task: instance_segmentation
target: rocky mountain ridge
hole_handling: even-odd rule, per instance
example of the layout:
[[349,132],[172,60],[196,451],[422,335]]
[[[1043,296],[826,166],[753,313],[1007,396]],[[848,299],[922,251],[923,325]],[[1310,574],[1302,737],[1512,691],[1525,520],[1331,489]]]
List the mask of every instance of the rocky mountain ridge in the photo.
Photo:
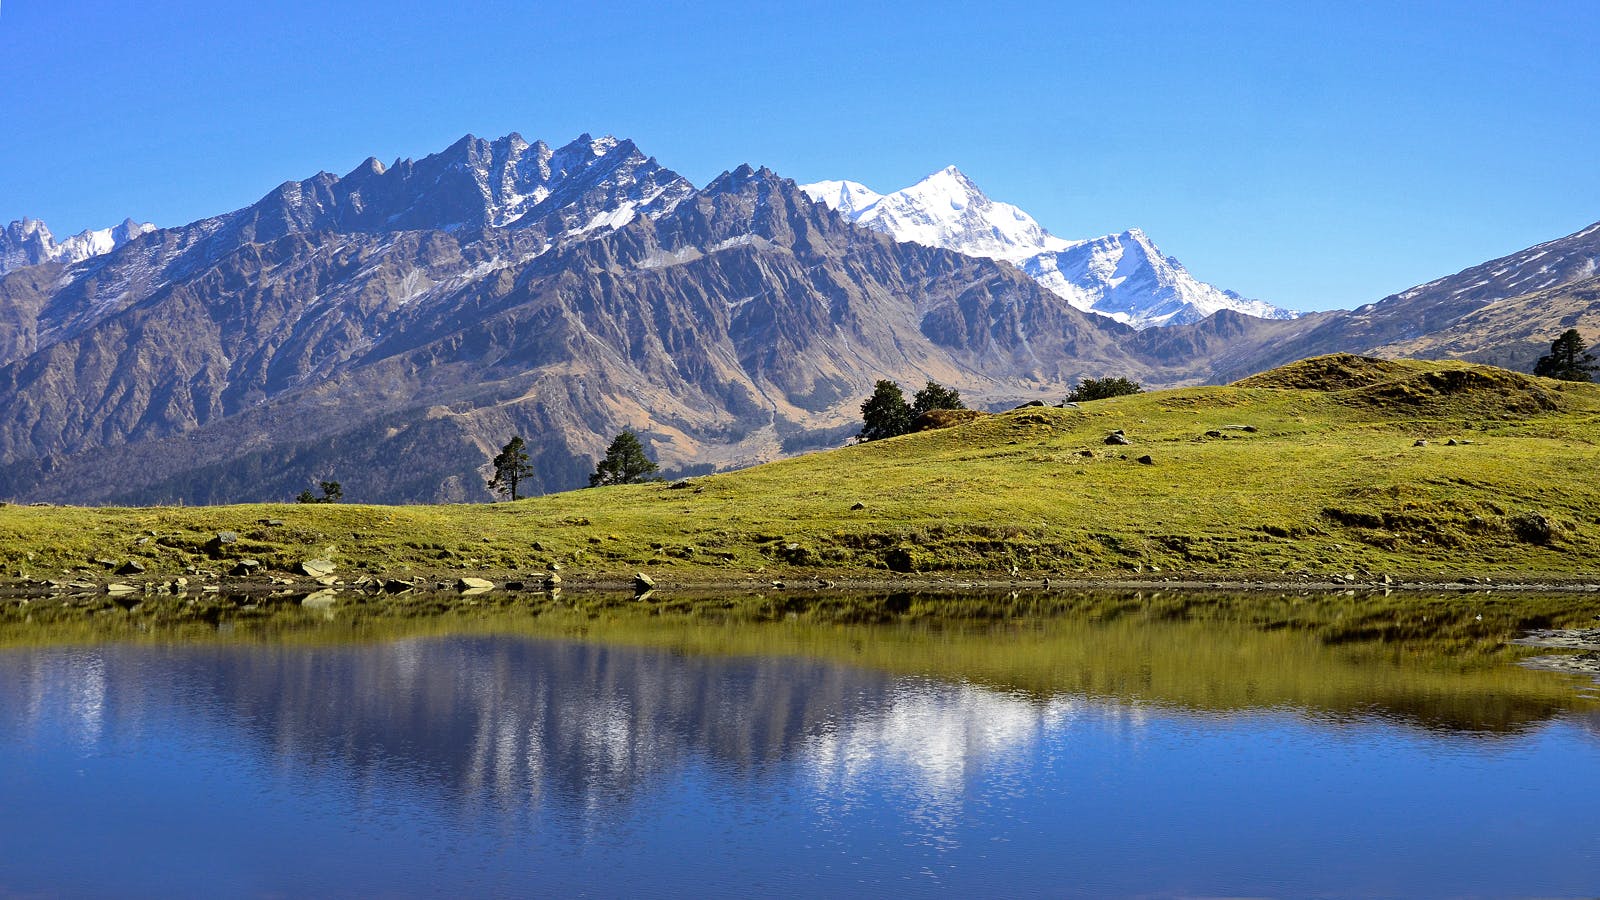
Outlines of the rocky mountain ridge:
[[138,223],[130,218],[116,226],[100,229],[88,229],[58,242],[44,222],[29,217],[12,222],[0,231],[0,276],[17,269],[58,261],[70,265],[114,250],[142,235],[157,229],[153,223]]

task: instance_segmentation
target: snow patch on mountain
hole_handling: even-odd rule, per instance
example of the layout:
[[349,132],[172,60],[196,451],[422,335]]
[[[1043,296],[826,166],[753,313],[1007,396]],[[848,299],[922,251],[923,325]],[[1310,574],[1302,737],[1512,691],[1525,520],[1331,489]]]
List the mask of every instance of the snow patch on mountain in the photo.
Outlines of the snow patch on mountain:
[[1197,321],[1225,308],[1261,318],[1296,318],[1299,313],[1215,287],[1192,276],[1176,258],[1167,256],[1139,229],[1087,240],[1067,240],[1051,234],[1021,208],[989,198],[963,173],[953,166],[936,172],[916,184],[887,195],[850,181],[827,181],[801,186],[812,200],[829,206],[851,221],[899,240],[1010,262],[1080,310],[1100,314],[1140,329]]
[[119,225],[107,228],[86,230],[58,242],[45,223],[35,219],[25,218],[12,222],[0,232],[0,276],[23,267],[58,261],[70,265],[107,253],[142,235],[157,230],[153,223],[137,223],[129,218]]

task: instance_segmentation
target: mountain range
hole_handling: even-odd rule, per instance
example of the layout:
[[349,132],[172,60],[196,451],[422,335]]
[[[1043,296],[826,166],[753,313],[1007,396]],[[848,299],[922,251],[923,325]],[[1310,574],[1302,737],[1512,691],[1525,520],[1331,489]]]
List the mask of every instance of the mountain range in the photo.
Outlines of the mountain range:
[[966,176],[952,165],[913,185],[885,196],[851,181],[824,181],[801,187],[812,199],[830,206],[853,222],[901,240],[953,250],[967,255],[1006,260],[1082,311],[1097,313],[1138,328],[1190,323],[1225,309],[1263,318],[1289,319],[1299,314],[1260,300],[1252,300],[1195,279],[1176,258],[1164,255],[1139,228],[1088,240],[1067,240],[1052,235],[1020,208],[990,199]]
[[[1526,368],[1562,321],[1596,332],[1596,228],[1351,311],[1266,319],[1227,304],[1200,318],[1206,293],[1137,231],[1078,243],[1052,237],[1016,208],[989,201],[953,169],[894,202],[848,185],[803,187],[765,168],[736,167],[698,188],[626,140],[585,136],[558,148],[513,135],[491,141],[469,136],[422,160],[366,161],[342,177],[326,173],[280,185],[249,207],[173,228],[126,227],[103,253],[38,253],[0,276],[0,497],[95,504],[285,500],[320,479],[339,480],[351,501],[419,502],[487,499],[488,461],[512,433],[529,441],[538,491],[579,487],[615,431],[634,428],[669,472],[735,467],[849,440],[859,425],[859,404],[877,378],[948,383],[978,406],[1058,399],[1080,377],[1122,374],[1155,386],[1225,382],[1303,355],[1339,350],[1482,358]],[[1146,310],[1140,328],[1081,308],[1105,302]],[[939,191],[957,190],[966,207],[916,219]],[[1041,256],[1050,256],[1070,290],[1045,278]]]
[[131,218],[111,228],[87,230],[58,242],[44,222],[24,217],[0,230],[0,276],[16,269],[56,261],[72,264],[115,250],[134,238],[157,229],[153,223],[136,223]]

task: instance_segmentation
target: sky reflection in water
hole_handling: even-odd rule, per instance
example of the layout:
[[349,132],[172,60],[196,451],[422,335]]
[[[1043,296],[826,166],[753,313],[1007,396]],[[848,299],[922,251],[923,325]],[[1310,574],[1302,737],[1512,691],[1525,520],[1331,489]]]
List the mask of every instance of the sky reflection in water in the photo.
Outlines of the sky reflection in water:
[[794,658],[690,656],[663,650],[481,635],[342,646],[116,646],[0,651],[0,893],[159,895],[556,893],[809,894],[950,893],[964,895],[1180,893],[1394,895],[1592,894],[1600,889],[1600,752],[1592,714],[1567,713],[1506,733],[1442,730],[1384,714],[1334,717],[1284,708],[1204,713],[1063,694],[1046,697]]

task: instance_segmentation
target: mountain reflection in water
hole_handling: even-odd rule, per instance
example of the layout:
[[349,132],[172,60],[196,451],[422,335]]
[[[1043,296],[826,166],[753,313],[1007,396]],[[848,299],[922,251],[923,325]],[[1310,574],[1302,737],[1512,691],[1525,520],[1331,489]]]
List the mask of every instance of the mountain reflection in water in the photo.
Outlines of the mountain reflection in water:
[[[666,647],[554,638],[494,630],[391,636],[371,641],[111,644],[0,650],[0,845],[0,893],[159,895],[546,893],[785,894],[1010,893],[1582,893],[1595,887],[1600,756],[1593,710],[1568,679],[1500,663],[1450,667],[1416,647],[1322,647],[1288,632],[1127,620],[922,629],[785,625],[685,624]],[[677,626],[656,618],[646,635],[671,635]],[[731,651],[755,645],[788,653]]]
[[[705,658],[653,650],[555,641],[480,637],[463,639],[416,639],[365,647],[109,647],[0,655],[0,730],[25,738],[56,722],[80,745],[93,746],[111,730],[219,728],[247,735],[261,750],[292,764],[318,768],[336,764],[358,781],[406,773],[444,798],[518,806],[531,797],[546,797],[572,812],[596,813],[621,802],[697,758],[729,775],[748,779],[787,761],[800,760],[822,782],[839,786],[885,763],[909,770],[931,801],[959,792],[970,768],[1038,742],[1046,730],[1064,727],[1088,702],[1066,698],[1043,701],[1019,694],[921,679],[895,679],[872,671],[787,658]],[[1145,715],[1137,708],[1095,703],[1098,716],[1124,719],[1134,728]]]

